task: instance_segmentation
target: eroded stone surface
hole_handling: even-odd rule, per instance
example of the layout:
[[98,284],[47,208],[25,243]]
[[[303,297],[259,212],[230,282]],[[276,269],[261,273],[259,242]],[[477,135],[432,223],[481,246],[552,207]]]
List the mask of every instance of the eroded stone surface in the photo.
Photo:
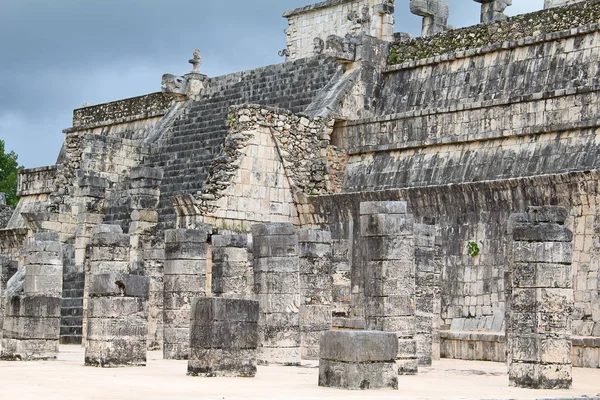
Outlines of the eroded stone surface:
[[319,385],[323,386],[354,390],[379,389],[389,388],[398,389],[397,365],[395,360],[398,353],[398,337],[393,333],[366,331],[330,331],[321,333],[320,348],[319,375]]
[[256,375],[257,349],[259,341],[258,330],[259,306],[258,301],[252,300],[206,297],[193,299],[191,310],[189,357],[187,375],[196,376],[215,377],[219,376],[240,377],[252,377]]
[[292,224],[257,224],[252,227],[254,256],[254,290],[260,305],[259,323],[259,339],[258,364],[275,364],[296,365],[300,363],[300,323],[299,319],[300,293],[298,235]]
[[60,330],[61,300],[63,275],[63,256],[62,249],[57,233],[39,233],[34,235],[33,241],[21,253],[23,264],[6,284],[6,293],[2,292],[5,301],[4,320],[2,327],[2,337],[0,345],[0,359],[25,361],[55,359],[58,352]]
[[507,336],[509,351],[509,376],[511,385],[539,389],[559,389],[570,388],[572,384],[572,316],[574,299],[573,295],[571,273],[572,232],[563,225],[567,211],[560,207],[537,207],[528,209],[528,220],[522,219],[513,229],[513,251],[510,268],[512,286],[508,295],[509,310],[507,328]]

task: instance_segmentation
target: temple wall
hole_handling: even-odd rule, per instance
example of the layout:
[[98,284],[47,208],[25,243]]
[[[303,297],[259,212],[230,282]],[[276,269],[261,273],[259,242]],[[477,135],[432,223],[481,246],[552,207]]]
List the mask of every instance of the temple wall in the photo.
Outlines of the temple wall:
[[[575,297],[575,311],[573,315],[573,333],[577,336],[600,336],[600,300],[598,296],[600,285],[600,248],[597,243],[600,221],[597,217],[598,197],[598,172],[580,172],[557,175],[452,185],[345,194],[310,198],[310,203],[318,214],[327,216],[334,240],[347,239],[351,241],[351,259],[352,315],[362,315],[364,275],[356,242],[359,231],[358,208],[360,201],[406,200],[417,222],[436,225],[441,247],[442,277],[442,329],[461,331],[479,331],[500,332],[504,330],[506,250],[506,223],[513,212],[525,211],[526,207],[550,204],[569,208],[568,226],[574,233],[574,248],[573,273]],[[471,258],[466,247],[470,241],[477,242],[481,254]]]

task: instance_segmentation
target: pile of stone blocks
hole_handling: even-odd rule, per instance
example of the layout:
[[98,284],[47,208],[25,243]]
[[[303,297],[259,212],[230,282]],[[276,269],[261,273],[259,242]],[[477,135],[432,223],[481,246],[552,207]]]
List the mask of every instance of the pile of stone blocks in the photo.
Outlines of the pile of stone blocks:
[[224,376],[231,377],[254,377],[257,369],[258,325],[259,305],[257,300],[232,299],[211,297],[194,298],[191,309],[190,336],[188,368],[188,375],[212,377]]
[[253,238],[255,292],[260,305],[259,322],[259,341],[258,364],[271,364],[298,365],[300,361],[300,340],[299,317],[300,296],[299,283],[299,265],[298,234],[293,225],[282,223],[252,225],[251,229]]
[[39,360],[55,359],[58,353],[60,329],[62,283],[63,275],[63,252],[57,233],[36,233],[32,241],[21,253],[22,265],[17,272],[7,283],[5,302],[6,300],[0,355],[1,359],[30,361]]
[[253,264],[253,258],[252,253],[249,248],[251,241],[248,235],[213,235],[211,240],[213,245],[212,254],[212,291],[215,296],[220,297],[246,299],[251,299],[254,297]]
[[398,339],[394,333],[371,331],[330,331],[321,333],[320,347],[319,386],[332,387],[352,390],[379,389],[398,389],[398,377],[396,361],[396,357],[398,350]]
[[190,314],[192,299],[206,296],[207,255],[208,249],[207,239],[208,229],[177,229],[165,231],[164,296],[164,343],[163,354],[165,359],[171,359],[184,360],[188,359]]
[[146,366],[146,359],[148,328],[148,317],[149,277],[140,276],[117,273],[103,273],[90,276],[87,320],[87,329],[85,345],[85,365],[89,366],[102,367]]
[[365,308],[366,330],[395,332],[398,339],[398,348],[397,361],[399,374],[416,374],[418,370],[416,343],[415,299],[415,254],[414,217],[407,213],[407,202],[362,202],[360,206],[361,252],[365,255]]
[[509,350],[509,379],[512,386],[540,389],[566,389],[572,386],[572,340],[571,336],[573,304],[572,276],[573,234],[564,224],[569,212],[564,207],[529,207],[528,213],[510,217],[516,223],[512,228],[512,257],[509,274],[511,282],[511,288],[507,302],[509,306],[509,314],[507,320],[507,335]]
[[333,292],[332,267],[332,247],[331,232],[315,229],[299,229],[299,260],[300,282],[300,298],[302,303],[299,310],[301,341],[301,358],[308,360],[319,360],[319,343],[321,332],[330,330],[332,325],[332,296]]

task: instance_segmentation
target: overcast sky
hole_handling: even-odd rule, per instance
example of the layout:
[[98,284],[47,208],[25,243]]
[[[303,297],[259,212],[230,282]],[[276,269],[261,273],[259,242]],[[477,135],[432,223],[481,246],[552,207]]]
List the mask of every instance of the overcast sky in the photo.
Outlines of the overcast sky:
[[[210,76],[214,76],[281,62],[276,52],[285,47],[284,31],[288,22],[280,16],[286,10],[310,4],[310,0],[10,0],[0,0],[0,139],[5,140],[7,150],[13,150],[18,154],[20,163],[28,168],[54,164],[63,140],[62,130],[71,126],[72,110],[86,103],[96,104],[159,91],[162,74],[166,72],[181,75],[190,71],[190,66],[187,62],[195,48],[200,48],[203,57],[202,72]],[[455,28],[479,23],[479,4],[471,0],[450,0],[450,22]],[[421,19],[409,12],[409,0],[396,0],[396,30],[419,36]],[[511,15],[542,9],[543,0],[513,0],[514,5],[506,11]]]

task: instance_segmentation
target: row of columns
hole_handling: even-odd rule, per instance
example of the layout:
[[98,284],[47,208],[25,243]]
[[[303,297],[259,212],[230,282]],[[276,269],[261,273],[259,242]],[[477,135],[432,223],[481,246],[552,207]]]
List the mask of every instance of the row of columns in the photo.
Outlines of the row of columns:
[[[299,231],[290,224],[259,224],[252,227],[252,235],[215,235],[213,286],[217,298],[250,301],[246,303],[215,301],[199,304],[197,299],[207,299],[208,229],[169,230],[165,234],[164,290],[164,354],[166,359],[185,359],[193,355],[190,373],[215,373],[215,366],[202,364],[204,351],[190,348],[190,342],[211,351],[211,359],[217,360],[234,349],[244,349],[244,361],[239,366],[245,376],[252,375],[253,363],[296,365],[302,357],[317,358],[320,333],[331,329],[332,280],[330,271],[332,255],[331,236],[327,231],[306,229]],[[507,279],[507,332],[510,381],[512,385],[539,388],[566,388],[571,386],[571,318],[573,299],[571,272],[573,235],[565,225],[567,210],[559,207],[531,207],[527,213],[513,215],[510,220],[511,243]],[[439,283],[441,276],[433,226],[415,224],[405,202],[365,202],[360,205],[360,237],[358,250],[364,254],[366,329],[393,332],[398,340],[396,363],[399,374],[415,374],[419,365],[430,365],[434,352],[436,316],[439,312]],[[86,285],[86,365],[105,366],[145,365],[148,333],[148,305],[150,281],[130,258],[130,237],[114,225],[100,225],[92,229],[85,260]],[[22,254],[22,266],[6,285],[7,298],[0,357],[10,359],[47,359],[57,357],[62,281],[62,250],[57,233],[38,233]],[[213,340],[219,337],[217,325],[228,329],[243,326],[245,334],[213,346],[194,330],[210,330]]]

